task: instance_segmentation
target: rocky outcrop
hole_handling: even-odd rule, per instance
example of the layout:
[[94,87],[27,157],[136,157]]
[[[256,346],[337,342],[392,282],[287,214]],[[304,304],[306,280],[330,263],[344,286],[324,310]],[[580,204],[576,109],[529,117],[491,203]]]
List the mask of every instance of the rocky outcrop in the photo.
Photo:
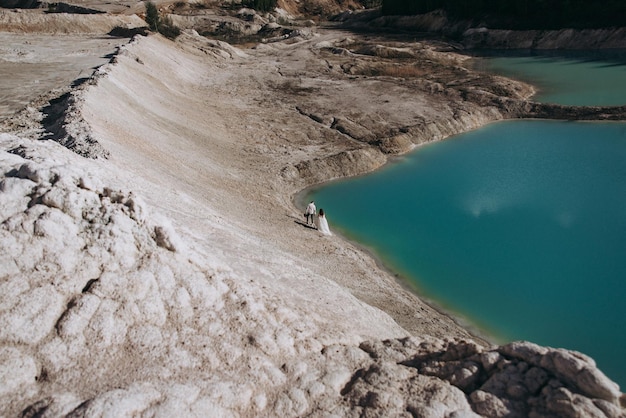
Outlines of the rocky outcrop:
[[598,29],[591,29],[531,30],[519,31],[496,29],[491,29],[484,27],[467,29],[461,36],[461,43],[468,49],[573,49],[585,50],[604,49],[626,48],[626,28]]
[[626,106],[567,106],[555,104],[529,102],[523,105],[524,111],[520,113],[520,117],[533,118],[558,119],[563,120],[594,120],[598,121],[605,120],[621,121],[626,120]]
[[503,118],[553,119],[558,120],[593,120],[597,121],[610,120],[626,120],[626,106],[574,106],[551,103],[544,103],[499,96],[493,93],[479,88],[469,87],[463,87],[461,90],[464,99],[483,108],[493,107],[499,111]]
[[375,148],[368,147],[345,151],[323,158],[317,158],[300,162],[293,167],[288,167],[283,170],[282,174],[284,178],[299,179],[305,179],[313,184],[322,182],[334,178],[338,178],[354,176],[372,171],[382,166],[387,160],[386,156],[381,152]]
[[79,92],[76,91],[66,94],[56,99],[51,100],[48,105],[41,110],[44,116],[42,123],[46,133],[42,138],[53,140],[82,156],[90,158],[105,158],[109,155],[108,151],[104,149],[92,135],[90,129],[84,121],[81,116],[77,101],[80,102],[79,96]]
[[577,352],[542,347],[526,342],[516,342],[486,349],[469,342],[408,339],[401,340],[367,341],[359,346],[371,356],[371,364],[357,371],[341,393],[353,408],[348,416],[399,416],[405,411],[421,417],[455,416],[462,413],[466,416],[507,417],[626,417],[621,408],[622,396],[618,387],[597,369],[594,360]]

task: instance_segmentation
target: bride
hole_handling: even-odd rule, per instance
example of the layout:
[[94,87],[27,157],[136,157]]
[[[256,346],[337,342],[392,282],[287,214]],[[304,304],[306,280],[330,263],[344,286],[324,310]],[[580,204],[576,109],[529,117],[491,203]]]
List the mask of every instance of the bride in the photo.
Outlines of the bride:
[[332,235],[329,229],[328,223],[323,209],[319,209],[318,222],[318,229],[322,234],[327,235]]

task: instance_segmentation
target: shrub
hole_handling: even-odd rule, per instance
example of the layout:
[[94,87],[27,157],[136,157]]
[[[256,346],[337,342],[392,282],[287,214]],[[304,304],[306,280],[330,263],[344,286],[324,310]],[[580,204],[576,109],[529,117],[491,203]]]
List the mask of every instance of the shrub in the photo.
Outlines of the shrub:
[[166,17],[161,20],[161,24],[159,28],[159,33],[161,34],[169,39],[174,39],[179,36],[181,32],[179,28],[174,25],[170,17]]
[[174,25],[170,17],[166,17],[162,19],[159,14],[158,10],[156,6],[153,2],[147,2],[145,8],[146,6],[146,17],[145,19],[151,31],[158,32],[164,36],[170,39],[174,39],[181,34],[180,28]]
[[145,19],[148,26],[152,31],[158,31],[159,27],[160,19],[157,7],[153,2],[147,2],[145,6],[146,10],[146,17]]

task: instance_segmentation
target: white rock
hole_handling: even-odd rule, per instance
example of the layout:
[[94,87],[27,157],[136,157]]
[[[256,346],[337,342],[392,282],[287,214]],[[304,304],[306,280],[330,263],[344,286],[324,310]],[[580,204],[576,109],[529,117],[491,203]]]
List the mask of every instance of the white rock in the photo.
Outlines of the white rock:
[[40,341],[54,330],[55,324],[65,308],[65,299],[50,285],[44,285],[23,293],[18,298],[18,302],[10,311],[0,314],[0,323],[5,324],[0,330],[0,338],[4,340],[19,343],[33,344]]
[[57,329],[61,337],[67,337],[76,335],[83,332],[88,325],[92,317],[100,306],[101,300],[98,296],[91,294],[85,294],[77,298],[71,305],[58,322]]
[[12,394],[19,390],[24,386],[35,383],[38,373],[38,368],[33,358],[23,353],[16,348],[10,347],[0,347],[0,396],[4,396]]

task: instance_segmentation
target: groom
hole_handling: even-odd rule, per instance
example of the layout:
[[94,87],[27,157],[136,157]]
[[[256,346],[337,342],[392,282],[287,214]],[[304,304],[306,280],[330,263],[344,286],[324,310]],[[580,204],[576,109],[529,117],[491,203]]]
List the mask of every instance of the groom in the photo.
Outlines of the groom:
[[312,225],[314,225],[314,217],[316,213],[316,207],[313,200],[308,205],[305,211],[304,216],[305,216],[307,221],[307,226],[309,223],[309,219]]

